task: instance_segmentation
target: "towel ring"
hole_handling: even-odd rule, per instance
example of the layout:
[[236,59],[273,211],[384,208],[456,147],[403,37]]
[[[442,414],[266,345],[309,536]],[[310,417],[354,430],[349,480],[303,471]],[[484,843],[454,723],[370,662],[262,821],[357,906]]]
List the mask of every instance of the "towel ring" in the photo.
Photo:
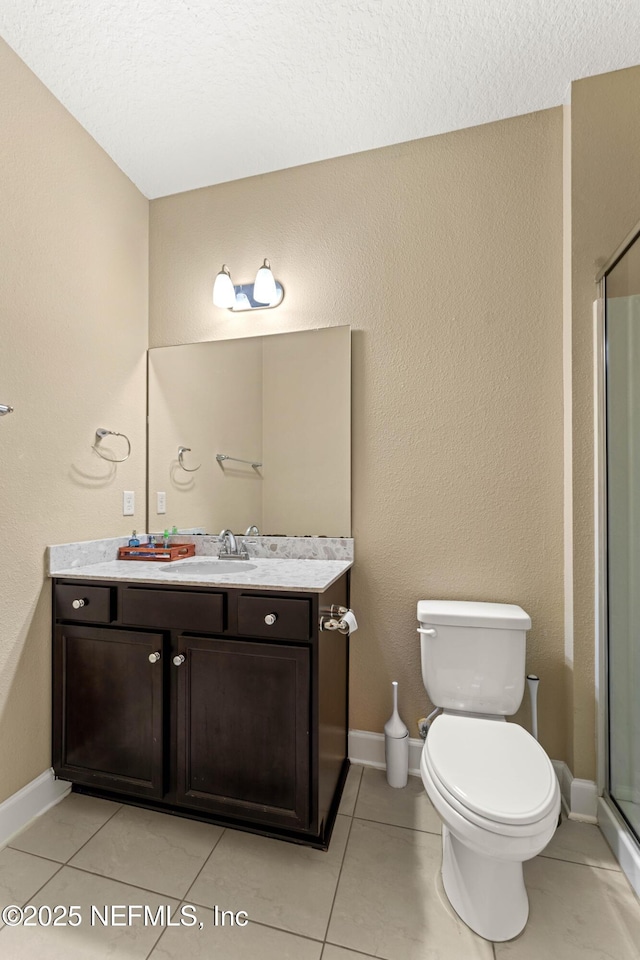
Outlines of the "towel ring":
[[178,462],[180,467],[186,472],[195,472],[201,468],[201,464],[194,468],[187,468],[184,464],[183,460],[183,456],[185,452],[191,452],[191,448],[188,448],[184,446],[178,446]]
[[[131,444],[129,439],[125,434],[102,428],[98,428],[96,431],[96,441],[92,448],[102,459],[109,462],[120,463],[125,461],[129,458],[131,451]],[[128,447],[126,455],[122,458],[111,458],[103,455],[98,448],[97,444],[108,435],[120,436],[124,438]]]

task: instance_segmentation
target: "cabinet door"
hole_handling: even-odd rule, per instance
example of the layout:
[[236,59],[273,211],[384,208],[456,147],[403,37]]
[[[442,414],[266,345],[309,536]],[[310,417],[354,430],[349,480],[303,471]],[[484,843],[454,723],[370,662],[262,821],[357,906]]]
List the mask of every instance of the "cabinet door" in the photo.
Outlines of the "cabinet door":
[[[86,626],[57,625],[55,636],[54,661],[54,770],[59,776],[83,784],[148,797],[161,797],[164,791],[163,776],[163,636],[159,634],[130,632]],[[157,653],[161,654],[159,659],[149,660]]]
[[310,664],[308,648],[276,644],[179,636],[177,654],[185,659],[177,668],[177,720],[178,802],[221,814],[296,828],[306,828],[310,821],[309,801],[310,753]]

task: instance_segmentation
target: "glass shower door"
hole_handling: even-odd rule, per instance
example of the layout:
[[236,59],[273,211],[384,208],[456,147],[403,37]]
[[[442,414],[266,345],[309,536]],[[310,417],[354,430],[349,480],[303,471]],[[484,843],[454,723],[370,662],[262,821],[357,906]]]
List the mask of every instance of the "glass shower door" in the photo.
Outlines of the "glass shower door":
[[640,840],[640,240],[636,240],[605,276],[606,408],[608,650],[607,654],[608,696],[608,792],[636,836]]

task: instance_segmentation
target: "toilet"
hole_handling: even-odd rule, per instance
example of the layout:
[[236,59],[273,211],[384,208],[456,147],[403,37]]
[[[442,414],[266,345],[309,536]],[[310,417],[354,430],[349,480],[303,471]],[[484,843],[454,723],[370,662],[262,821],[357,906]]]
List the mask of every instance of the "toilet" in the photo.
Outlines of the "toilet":
[[516,605],[463,601],[421,600],[417,604],[423,682],[433,704],[444,711],[431,723],[421,756],[421,776],[428,795],[442,822],[443,859],[442,878],[445,892],[456,913],[474,932],[491,941],[506,941],[518,935],[526,925],[529,909],[523,874],[523,862],[538,855],[550,841],[556,829],[560,808],[560,791],[552,763],[539,743],[522,727],[504,720],[518,710],[524,694],[526,634],[532,623],[525,611]]

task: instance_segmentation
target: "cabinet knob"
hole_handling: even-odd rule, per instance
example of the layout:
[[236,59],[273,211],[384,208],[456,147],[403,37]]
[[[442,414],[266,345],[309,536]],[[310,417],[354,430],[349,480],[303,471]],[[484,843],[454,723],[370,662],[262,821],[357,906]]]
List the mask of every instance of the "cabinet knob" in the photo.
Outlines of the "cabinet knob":
[[185,656],[181,654],[182,655],[178,655],[173,658],[173,664],[177,667],[179,667],[185,660]]
[[72,605],[73,609],[79,609],[85,606],[89,602],[84,599],[75,599],[72,601]]
[[276,622],[277,618],[277,614],[275,613],[270,613],[265,616],[264,620],[265,624],[269,625],[273,625]]
[[150,663],[154,663],[158,662],[161,658],[161,653],[156,651],[156,652],[149,654],[148,658]]

